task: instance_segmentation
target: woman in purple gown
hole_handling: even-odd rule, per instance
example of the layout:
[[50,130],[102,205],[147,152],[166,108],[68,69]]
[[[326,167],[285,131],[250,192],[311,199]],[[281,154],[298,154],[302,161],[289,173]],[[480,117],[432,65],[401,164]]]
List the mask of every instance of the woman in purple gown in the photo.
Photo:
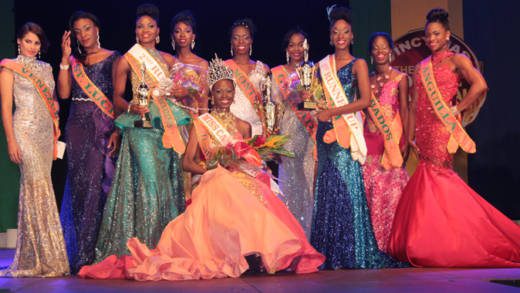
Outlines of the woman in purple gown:
[[[68,170],[60,217],[62,222],[71,271],[75,274],[81,266],[91,264],[94,259],[94,251],[106,197],[112,181],[114,166],[113,155],[118,137],[112,135],[114,128],[114,110],[111,103],[113,90],[112,79],[112,69],[120,53],[101,48],[99,41],[99,22],[96,16],[88,12],[77,11],[70,18],[70,31],[65,31],[62,38],[62,57],[58,82],[58,94],[63,99],[72,99],[66,127]],[[90,87],[86,81],[91,81]],[[93,87],[98,93],[94,94]]]

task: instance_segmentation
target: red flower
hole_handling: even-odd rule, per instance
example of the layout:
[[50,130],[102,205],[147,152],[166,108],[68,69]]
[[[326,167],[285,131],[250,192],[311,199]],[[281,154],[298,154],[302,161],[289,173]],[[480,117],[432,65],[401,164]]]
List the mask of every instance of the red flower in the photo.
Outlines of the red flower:
[[263,135],[259,135],[261,136],[256,136],[255,141],[254,139],[253,147],[258,147],[262,145],[266,142],[266,137]]

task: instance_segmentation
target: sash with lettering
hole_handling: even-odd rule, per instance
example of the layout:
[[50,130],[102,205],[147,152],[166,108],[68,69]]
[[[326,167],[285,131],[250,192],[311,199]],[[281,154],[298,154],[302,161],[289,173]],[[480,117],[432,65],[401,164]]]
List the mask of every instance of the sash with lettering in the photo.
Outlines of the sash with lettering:
[[[298,111],[297,107],[293,103],[289,103],[292,110],[300,122],[305,128],[313,141],[316,142],[316,127],[315,122],[310,112],[311,111]],[[290,80],[288,72],[283,68],[283,65],[280,65],[271,69],[273,78],[275,82],[280,90],[282,95],[286,98],[290,95],[291,91],[288,85],[285,85],[286,81]]]
[[257,103],[261,103],[262,96],[261,94],[250,81],[247,74],[239,67],[233,59],[224,60],[224,64],[232,70],[234,78],[236,83],[240,89],[248,99],[255,110],[262,123],[263,127],[263,133],[265,133],[265,113],[259,109],[256,109],[255,104]]
[[195,120],[194,124],[198,133],[199,144],[206,158],[210,158],[211,152],[209,145],[209,137],[203,134],[206,132],[200,126],[201,123],[216,141],[219,145],[224,147],[230,145],[232,145],[238,156],[244,159],[249,163],[258,167],[262,166],[262,160],[258,153],[253,148],[243,141],[241,137],[235,137],[214,117],[208,113],[204,113]]
[[[384,139],[384,152],[382,157],[381,164],[386,170],[393,168],[398,168],[402,166],[403,162],[403,158],[399,148],[399,144],[403,131],[403,126],[399,112],[396,112],[394,116],[391,110],[389,111],[382,107],[377,98],[372,92],[370,101],[370,105],[368,108],[368,112]],[[400,80],[404,75],[400,74],[396,79]]]
[[59,126],[59,110],[55,102],[53,91],[39,78],[34,74],[26,67],[19,63],[9,59],[3,59],[0,63],[0,67],[5,67],[26,78],[32,82],[39,95],[43,100],[52,119],[53,123],[54,145],[53,155],[53,159],[57,159],[58,147],[58,139],[61,134]]
[[[353,160],[356,160],[362,164],[366,161],[367,149],[363,133],[363,120],[361,111],[345,114],[332,118],[333,129],[326,132],[323,138],[323,142],[330,143],[336,142],[344,148],[350,148]],[[341,107],[350,103],[343,88],[336,74],[336,67],[334,55],[328,55],[319,62],[319,66],[324,90],[329,106],[334,107]]]
[[433,71],[433,67],[430,56],[421,62],[420,67],[420,77],[428,97],[437,116],[451,134],[447,146],[448,153],[453,154],[456,152],[459,146],[467,153],[476,153],[476,144],[466,132],[458,119],[451,111],[450,107],[446,104],[436,83]]
[[[143,62],[146,66],[146,76],[151,79],[150,89],[159,85],[162,80],[168,79],[168,76],[159,63],[145,48],[138,44],[135,44],[124,56],[129,63],[131,68],[137,76],[140,76],[141,68]],[[152,95],[153,100],[157,107],[160,115],[162,124],[164,128],[164,133],[162,138],[162,142],[165,148],[173,148],[177,153],[182,154],[185,152],[186,147],[179,130],[173,113],[164,97]]]
[[90,99],[92,101],[102,110],[104,114],[113,119],[114,119],[115,115],[113,105],[109,98],[104,94],[102,90],[97,87],[90,79],[85,72],[83,65],[72,56],[71,55],[70,60],[73,77],[81,89]]

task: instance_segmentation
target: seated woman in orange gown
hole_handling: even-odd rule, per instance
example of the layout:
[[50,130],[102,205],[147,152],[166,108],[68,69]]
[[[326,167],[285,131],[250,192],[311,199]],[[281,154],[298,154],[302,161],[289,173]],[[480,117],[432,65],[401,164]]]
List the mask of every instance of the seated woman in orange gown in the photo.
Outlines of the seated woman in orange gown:
[[[414,87],[415,91],[409,118],[411,139],[415,134],[415,142],[409,141],[418,151],[420,163],[404,190],[395,215],[389,247],[390,254],[401,261],[409,261],[413,266],[426,267],[520,267],[520,227],[501,213],[476,193],[451,169],[454,154],[459,146],[466,152],[476,152],[475,144],[463,129],[461,124],[456,118],[460,112],[471,108],[473,104],[488,88],[482,76],[466,56],[450,52],[448,48],[450,35],[447,11],[440,9],[433,9],[428,15],[425,29],[426,43],[433,55],[421,62],[415,70]],[[462,78],[470,84],[470,88],[462,101],[455,106],[453,101]]]
[[[259,154],[242,141],[251,135],[251,125],[229,113],[235,94],[232,72],[218,58],[211,62],[208,81],[214,105],[211,113],[202,115],[195,119],[183,161],[183,168],[195,174],[202,174],[198,186],[193,190],[192,201],[185,212],[169,223],[163,232],[156,249],[150,250],[136,238],[129,239],[127,245],[132,255],[118,258],[114,255],[95,265],[82,267],[79,277],[103,279],[114,278],[127,278],[139,280],[176,280],[238,277],[249,268],[246,256],[259,255],[263,266],[270,274],[282,270],[290,270],[300,273],[316,272],[326,257],[317,252],[309,243],[302,228],[286,207],[271,190],[268,176],[262,170]],[[233,148],[241,159],[224,159],[225,149]],[[196,162],[199,153],[203,158],[202,162]]]

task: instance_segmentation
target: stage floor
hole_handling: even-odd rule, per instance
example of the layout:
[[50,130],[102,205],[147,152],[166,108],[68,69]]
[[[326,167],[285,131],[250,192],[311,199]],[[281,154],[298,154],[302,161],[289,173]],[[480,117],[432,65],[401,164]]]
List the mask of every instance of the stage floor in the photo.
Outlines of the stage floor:
[[[336,292],[382,292],[492,292],[520,292],[520,287],[516,287],[489,282],[495,279],[520,279],[520,269],[426,269],[408,268],[406,269],[354,270],[322,271],[318,273],[303,275],[248,276],[235,279],[220,279],[216,280],[143,282],[120,280],[86,280],[73,277],[45,279],[37,278],[22,278],[18,279],[0,278],[0,293],[11,292],[94,292],[98,293],[113,292],[173,292],[177,291],[188,292],[319,292],[323,293]],[[0,253],[0,266],[9,265],[15,251],[3,249]]]

